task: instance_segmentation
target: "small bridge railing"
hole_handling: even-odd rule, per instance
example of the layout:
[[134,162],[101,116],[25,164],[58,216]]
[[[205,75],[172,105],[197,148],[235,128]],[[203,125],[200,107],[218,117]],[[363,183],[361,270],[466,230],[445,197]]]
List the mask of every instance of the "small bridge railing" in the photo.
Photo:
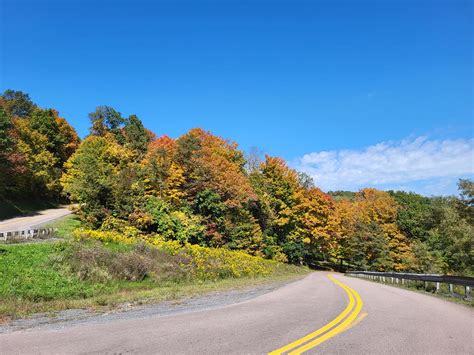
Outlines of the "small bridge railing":
[[36,229],[29,229],[12,231],[4,232],[0,232],[0,242],[7,242],[24,241],[32,239],[44,239],[53,237],[57,231],[57,228],[38,228]]
[[419,282],[424,282],[425,290],[430,282],[435,284],[436,292],[440,292],[440,283],[448,284],[449,293],[454,294],[454,285],[459,285],[464,287],[464,294],[465,298],[470,299],[471,297],[471,290],[474,286],[474,277],[431,274],[406,273],[388,272],[353,271],[347,271],[345,275],[363,278],[375,281],[401,284],[406,284],[408,287],[412,281]]

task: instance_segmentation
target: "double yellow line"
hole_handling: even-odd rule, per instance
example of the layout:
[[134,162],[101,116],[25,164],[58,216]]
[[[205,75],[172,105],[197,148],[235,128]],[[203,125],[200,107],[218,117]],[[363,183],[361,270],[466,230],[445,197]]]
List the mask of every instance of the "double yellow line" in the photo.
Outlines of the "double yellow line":
[[285,353],[292,355],[300,354],[313,348],[347,329],[354,322],[361,311],[363,303],[358,293],[348,286],[337,280],[333,276],[328,275],[329,279],[344,290],[347,293],[349,301],[347,307],[333,320],[327,324],[315,331],[291,343],[269,353],[269,355],[279,355]]

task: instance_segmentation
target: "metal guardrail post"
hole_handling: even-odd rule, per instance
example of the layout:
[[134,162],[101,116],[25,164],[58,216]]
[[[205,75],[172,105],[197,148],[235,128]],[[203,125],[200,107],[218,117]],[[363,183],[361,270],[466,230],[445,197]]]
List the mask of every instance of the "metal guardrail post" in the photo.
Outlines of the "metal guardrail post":
[[400,284],[409,286],[414,282],[416,286],[421,286],[426,290],[431,290],[437,293],[441,293],[441,283],[447,284],[448,286],[449,293],[454,296],[455,292],[454,285],[459,285],[464,287],[464,297],[467,299],[472,299],[472,289],[474,286],[474,277],[450,275],[430,274],[407,273],[391,272],[381,272],[359,271],[349,271],[347,275],[375,281]]
[[38,238],[43,239],[54,236],[54,234],[59,230],[56,228],[39,228],[37,229],[27,229],[23,230],[11,231],[0,232],[0,241],[6,242],[10,240],[25,240]]

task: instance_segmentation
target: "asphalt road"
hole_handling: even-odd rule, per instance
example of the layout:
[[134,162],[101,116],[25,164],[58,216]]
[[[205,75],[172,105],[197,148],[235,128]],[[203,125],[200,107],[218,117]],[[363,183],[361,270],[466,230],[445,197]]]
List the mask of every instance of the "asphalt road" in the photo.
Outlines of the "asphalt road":
[[[277,350],[309,334],[309,338],[296,346],[296,354],[307,344],[319,343],[304,353],[350,354],[473,354],[474,310],[431,296],[335,274],[333,282],[325,273],[313,273],[303,279],[253,299],[240,303],[210,310],[138,319],[120,320],[103,324],[88,324],[55,330],[34,330],[26,332],[17,332],[0,335],[0,353],[65,354],[77,353],[110,354],[127,353],[152,354],[262,354]],[[345,318],[324,333],[314,332],[335,320],[345,312]],[[333,337],[327,336],[332,330]],[[294,347],[285,351],[295,351]],[[351,310],[347,310],[351,302]]]
[[70,209],[65,207],[61,208],[49,209],[37,212],[27,216],[18,217],[0,221],[0,232],[5,232],[21,230],[32,228],[37,226],[42,225],[72,213]]

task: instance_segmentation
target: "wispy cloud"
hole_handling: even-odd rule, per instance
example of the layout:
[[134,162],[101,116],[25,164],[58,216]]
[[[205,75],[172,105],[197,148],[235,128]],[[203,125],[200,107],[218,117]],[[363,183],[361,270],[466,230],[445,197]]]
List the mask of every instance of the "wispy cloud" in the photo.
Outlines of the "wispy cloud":
[[384,189],[399,189],[416,191],[425,194],[446,194],[455,192],[455,184],[458,178],[474,175],[474,139],[440,140],[431,140],[426,137],[418,137],[418,138],[384,142],[359,150],[341,150],[313,152],[305,155],[296,161],[293,165],[299,170],[304,171],[312,176],[318,186],[325,190],[355,190],[369,186]]

